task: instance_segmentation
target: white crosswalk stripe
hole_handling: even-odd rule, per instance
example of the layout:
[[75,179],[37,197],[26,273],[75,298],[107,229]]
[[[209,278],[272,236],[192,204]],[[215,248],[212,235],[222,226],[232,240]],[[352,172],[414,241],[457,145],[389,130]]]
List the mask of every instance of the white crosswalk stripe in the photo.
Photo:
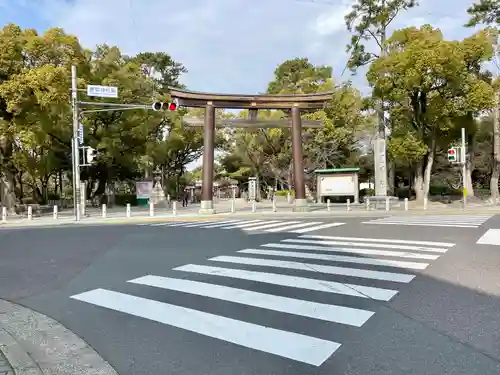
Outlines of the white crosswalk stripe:
[[[276,314],[284,314],[282,319],[311,319],[317,324],[336,324],[360,329],[374,315],[376,304],[390,301],[404,285],[412,281],[421,272],[447,252],[455,244],[442,242],[312,235],[305,234],[295,238],[264,244],[258,248],[239,249],[234,255],[221,255],[207,259],[208,264],[188,264],[176,267],[166,276],[148,274],[128,281],[128,285],[190,295],[198,302],[188,308],[176,303],[174,297],[169,298],[169,303],[111,290],[100,288],[73,295],[72,299],[133,316],[142,318],[248,348],[319,367],[341,346],[337,330],[329,328],[323,330],[327,337],[316,337],[305,333],[300,328],[283,330],[273,326],[277,320],[262,325],[247,321],[251,316],[227,307],[229,303],[270,311]],[[203,311],[218,303],[225,303],[224,316]],[[324,296],[321,302],[315,300],[318,293]],[[253,221],[254,226],[271,225]],[[233,221],[225,221],[230,225],[238,225]],[[137,289],[139,294],[147,289]],[[374,305],[371,309],[367,303]],[[286,295],[279,294],[291,291]]]
[[274,233],[280,232],[287,233],[307,233],[344,225],[346,223],[334,222],[326,223],[319,221],[263,220],[259,218],[254,220],[230,220],[216,221],[176,222],[172,222],[149,224],[136,224],[140,226],[165,227],[200,228],[205,229],[211,229],[238,230],[253,233],[257,232]]
[[394,216],[363,222],[363,224],[390,225],[422,226],[442,227],[463,228],[478,228],[494,215],[490,214],[480,214],[476,215],[472,214],[468,215],[426,215],[404,216]]

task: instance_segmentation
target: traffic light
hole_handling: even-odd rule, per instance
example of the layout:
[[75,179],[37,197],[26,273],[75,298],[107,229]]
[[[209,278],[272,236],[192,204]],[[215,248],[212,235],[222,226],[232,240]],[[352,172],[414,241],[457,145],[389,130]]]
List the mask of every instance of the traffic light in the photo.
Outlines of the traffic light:
[[93,149],[92,147],[88,147],[86,150],[86,159],[87,164],[93,164],[93,160],[96,158],[97,154],[97,150]]
[[448,150],[448,158],[449,162],[457,162],[457,155],[458,157],[457,148],[455,147],[450,147]]
[[154,102],[152,105],[152,109],[155,111],[176,111],[178,106],[178,102],[176,98],[173,102]]

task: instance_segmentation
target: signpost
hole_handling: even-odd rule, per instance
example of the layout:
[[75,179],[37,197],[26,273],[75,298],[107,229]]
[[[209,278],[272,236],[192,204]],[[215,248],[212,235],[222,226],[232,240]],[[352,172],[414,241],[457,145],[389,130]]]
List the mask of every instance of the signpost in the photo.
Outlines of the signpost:
[[[72,156],[73,178],[73,191],[75,214],[76,221],[79,221],[81,215],[84,211],[85,200],[80,195],[80,166],[91,165],[95,151],[88,146],[84,146],[84,135],[83,126],[80,122],[80,117],[85,113],[89,113],[111,111],[138,110],[136,109],[148,110],[153,109],[151,105],[114,103],[91,101],[78,101],[78,91],[84,91],[77,88],[77,75],[76,66],[72,66],[71,69],[71,99],[73,119],[72,124]],[[98,85],[87,85],[86,92],[89,97],[113,98],[118,98],[118,87]],[[177,110],[178,102],[168,103],[168,107],[163,108],[163,104],[161,109],[173,111]],[[86,106],[94,106],[101,107],[101,109],[86,109],[79,112],[79,105]],[[83,163],[80,163],[80,150],[83,154]]]
[[88,85],[87,88],[87,95],[90,96],[95,97],[114,98],[118,98],[118,88],[116,87],[110,86],[92,85]]

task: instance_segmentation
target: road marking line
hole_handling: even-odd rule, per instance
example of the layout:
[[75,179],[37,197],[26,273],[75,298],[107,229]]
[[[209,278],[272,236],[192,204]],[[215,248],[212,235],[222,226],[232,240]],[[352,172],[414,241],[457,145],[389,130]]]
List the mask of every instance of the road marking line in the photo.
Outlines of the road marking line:
[[350,237],[328,236],[317,235],[303,235],[299,238],[321,239],[328,240],[355,241],[381,243],[402,244],[425,245],[447,247],[452,247],[456,245],[453,243],[439,242],[423,241],[413,241],[409,240],[389,239],[370,238]]
[[319,366],[335,352],[342,345],[338,343],[291,332],[284,331],[191,309],[103,289],[97,289],[72,296],[71,298],[99,306],[172,326],[253,349],[262,351],[316,366]]
[[328,266],[308,263],[266,259],[225,256],[217,256],[208,260],[222,262],[260,266],[293,269],[305,271],[356,277],[406,283],[408,283],[415,278],[415,275],[387,272],[342,267]]
[[262,293],[241,289],[195,281],[149,275],[128,281],[131,283],[150,286],[165,289],[232,302],[241,304],[275,311],[288,313],[311,318],[353,326],[360,327],[375,313],[373,312],[359,309],[320,303]]
[[241,220],[228,220],[226,221],[222,221],[218,222],[215,224],[208,225],[203,227],[204,228],[215,228],[222,227],[227,225],[234,224],[241,222]]
[[217,223],[217,221],[207,221],[209,222],[194,223],[190,223],[182,226],[185,227],[203,227],[207,225],[211,225],[212,224]]
[[344,253],[367,255],[385,256],[418,259],[435,260],[441,256],[439,255],[395,251],[383,250],[376,250],[360,248],[342,248],[321,246],[275,243],[262,244],[261,247],[265,247],[280,248],[313,251],[339,252]]
[[241,223],[225,227],[221,227],[221,229],[229,229],[242,228],[248,226],[259,224],[260,224],[266,221],[264,220],[252,220],[248,221],[244,221]]
[[305,222],[307,223],[302,223],[290,225],[288,225],[284,227],[269,229],[265,230],[265,232],[275,232],[286,231],[290,229],[293,229],[307,226],[312,225],[318,224],[322,224],[324,222]]
[[311,240],[297,239],[285,239],[280,242],[313,244],[324,245],[354,246],[361,246],[377,248],[391,249],[408,250],[421,251],[441,253],[446,253],[449,249],[443,248],[426,247],[420,246],[400,245],[386,244],[370,243],[362,242],[340,241]]
[[362,222],[363,224],[382,225],[393,225],[414,226],[424,226],[443,227],[464,228],[477,228],[480,226],[472,225],[464,225],[450,224],[430,223],[432,222],[426,223],[413,223],[391,222]]
[[340,226],[346,224],[344,223],[328,223],[326,224],[320,225],[308,228],[291,231],[293,233],[303,233],[315,231],[332,227]]
[[362,298],[368,298],[383,301],[389,301],[399,292],[394,290],[351,284],[328,281],[317,279],[271,273],[219,267],[190,264],[172,269],[172,270],[196,273],[214,276],[226,277],[244,280],[256,281],[257,282],[288,287],[352,296]]
[[493,245],[500,245],[500,229],[490,229],[482,235],[476,243],[478,244]]
[[422,270],[426,269],[429,264],[425,263],[411,262],[391,260],[378,259],[359,257],[354,257],[334,255],[326,254],[304,253],[289,251],[262,250],[258,249],[245,249],[237,252],[241,253],[245,253],[261,255],[281,256],[286,257],[323,260],[341,262],[372,265],[379,266],[385,266],[401,268]]
[[246,231],[262,230],[270,228],[278,227],[283,225],[284,224],[292,224],[301,223],[301,221],[290,221],[282,222],[283,221],[280,222],[269,224],[271,222],[267,222],[266,224],[255,227],[249,228],[245,228]]

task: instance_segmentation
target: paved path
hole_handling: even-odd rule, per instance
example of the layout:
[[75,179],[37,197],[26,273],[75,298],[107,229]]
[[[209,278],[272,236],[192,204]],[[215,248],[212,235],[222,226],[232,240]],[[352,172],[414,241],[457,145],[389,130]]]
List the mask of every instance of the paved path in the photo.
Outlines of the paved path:
[[248,236],[248,230],[271,224],[241,222],[242,227],[225,230],[227,222],[153,226],[70,227],[1,232],[0,295],[51,316],[82,337],[121,374],[187,374],[332,375],[372,374],[377,375],[478,374],[500,375],[499,318],[500,301],[499,278],[500,253],[495,246],[475,244],[488,229],[500,227],[499,218],[493,217],[478,228],[430,227],[364,225],[361,219],[342,220],[343,225],[327,227],[304,233],[269,232],[270,226],[253,231],[258,235]]

